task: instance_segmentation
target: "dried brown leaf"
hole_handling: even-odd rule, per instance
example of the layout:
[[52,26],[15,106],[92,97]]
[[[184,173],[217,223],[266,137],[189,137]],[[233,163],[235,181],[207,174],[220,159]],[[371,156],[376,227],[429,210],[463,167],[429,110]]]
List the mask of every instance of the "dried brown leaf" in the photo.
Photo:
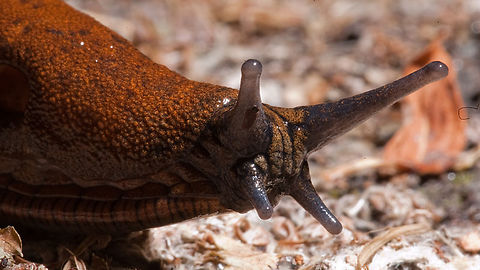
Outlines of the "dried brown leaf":
[[77,258],[76,256],[72,255],[63,266],[62,269],[63,270],[87,270],[87,268],[83,260]]
[[384,158],[388,161],[405,166],[423,174],[432,173],[441,173],[452,167],[457,157],[464,148],[466,141],[465,130],[466,126],[465,121],[458,118],[457,111],[463,104],[451,57],[445,50],[440,39],[434,42],[418,57],[407,67],[405,73],[409,73],[432,61],[443,61],[449,68],[449,75],[444,79],[426,86],[422,89],[406,97],[402,102],[404,123],[402,127],[387,144],[384,151]]
[[23,256],[22,251],[22,242],[20,236],[12,226],[8,226],[8,227],[1,229],[0,230],[0,249],[4,252],[12,256],[14,255],[22,257]]

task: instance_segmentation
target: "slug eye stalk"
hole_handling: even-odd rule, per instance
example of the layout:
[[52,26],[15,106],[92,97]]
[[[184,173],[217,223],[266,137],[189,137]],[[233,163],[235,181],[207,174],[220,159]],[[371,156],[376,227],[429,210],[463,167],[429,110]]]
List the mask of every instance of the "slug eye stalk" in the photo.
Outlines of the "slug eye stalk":
[[[315,191],[310,179],[307,158],[310,152],[318,149],[336,137],[341,135],[359,124],[383,108],[429,83],[436,81],[448,75],[448,67],[442,62],[432,62],[420,69],[402,78],[384,86],[335,102],[310,106],[304,106],[288,109],[284,108],[266,107],[261,104],[259,83],[262,67],[259,61],[251,59],[243,63],[241,84],[237,102],[233,110],[229,112],[227,134],[233,139],[231,147],[238,152],[239,159],[243,160],[237,170],[236,176],[244,196],[257,211],[260,217],[264,219],[268,218],[272,215],[273,209],[271,199],[276,201],[276,197],[283,194],[289,194],[326,228],[331,234],[337,234],[341,232],[343,226],[325,205]],[[282,153],[284,163],[287,146],[283,145],[279,151],[278,145],[285,144],[284,140],[272,136],[272,129],[279,128],[280,124],[274,121],[268,111],[274,111],[282,118],[288,130],[283,132],[281,137],[289,137],[292,142],[301,140],[301,143],[296,143],[292,148],[302,148],[292,150],[290,154],[296,169],[288,171],[283,171],[280,175],[272,169],[271,164],[278,164],[278,151]],[[291,137],[296,135],[292,128],[301,129],[304,135],[301,139]],[[267,165],[257,162],[259,156],[265,157]],[[301,116],[300,120],[290,121],[292,115]],[[299,153],[304,153],[302,157],[292,156],[295,151]],[[282,179],[283,183],[279,183],[278,179]]]
[[347,98],[331,103],[302,107],[296,109],[307,111],[308,116],[305,120],[305,127],[308,133],[308,138],[304,144],[308,152],[318,149],[332,139],[343,134],[364,121],[380,110],[392,104],[407,95],[419,89],[428,84],[436,81],[448,75],[448,67],[442,62],[436,61],[428,64],[422,68],[408,75],[393,82],[372,90]]
[[[229,121],[227,128],[227,137],[231,140],[234,150],[243,154],[248,155],[263,150],[268,141],[268,136],[264,136],[267,129],[267,122],[260,95],[260,78],[262,70],[262,65],[258,60],[250,59],[243,63],[241,70],[242,75],[237,103],[234,108],[227,117]],[[250,143],[255,140],[254,144]]]

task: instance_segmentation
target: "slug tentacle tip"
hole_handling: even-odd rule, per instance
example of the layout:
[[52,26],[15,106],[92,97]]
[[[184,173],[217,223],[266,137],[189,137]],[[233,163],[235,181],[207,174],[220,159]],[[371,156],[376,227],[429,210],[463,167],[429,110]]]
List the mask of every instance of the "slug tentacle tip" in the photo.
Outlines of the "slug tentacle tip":
[[262,71],[262,66],[261,62],[255,59],[249,59],[243,63],[241,69],[242,75],[249,76],[260,76],[260,75]]
[[425,73],[429,74],[429,75],[433,80],[437,80],[443,78],[447,76],[449,72],[448,66],[442,62],[438,61],[435,61],[430,63],[425,66]]
[[270,219],[273,213],[273,208],[268,198],[267,193],[263,187],[257,185],[252,183],[249,192],[250,197],[250,201],[256,210],[258,215],[261,219]]
[[290,187],[290,195],[308,212],[316,219],[322,224],[327,231],[333,234],[338,234],[342,231],[343,227],[342,225],[331,211],[327,207],[323,202],[316,192],[311,182],[309,174],[308,166],[305,165],[304,171],[294,183]]

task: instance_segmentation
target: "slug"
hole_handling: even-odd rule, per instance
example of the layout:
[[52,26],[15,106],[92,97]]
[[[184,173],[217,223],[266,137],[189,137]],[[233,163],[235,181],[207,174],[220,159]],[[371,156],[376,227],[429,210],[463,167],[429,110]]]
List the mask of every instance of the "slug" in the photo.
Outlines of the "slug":
[[239,90],[190,80],[147,58],[123,38],[88,16],[77,11],[59,0],[1,0],[0,5],[0,130],[0,215],[2,223],[68,232],[99,233],[124,233],[173,223],[203,215],[232,211],[244,212],[254,208],[262,219],[271,218],[274,207],[282,195],[290,195],[332,234],[341,233],[342,226],[316,193],[310,179],[307,158],[309,154],[357,125],[376,112],[421,87],[446,76],[449,68],[441,62],[432,62],[416,72],[387,85],[337,102],[292,108],[283,108],[262,104],[259,87],[262,64],[256,60],[248,60],[241,66],[241,82]]

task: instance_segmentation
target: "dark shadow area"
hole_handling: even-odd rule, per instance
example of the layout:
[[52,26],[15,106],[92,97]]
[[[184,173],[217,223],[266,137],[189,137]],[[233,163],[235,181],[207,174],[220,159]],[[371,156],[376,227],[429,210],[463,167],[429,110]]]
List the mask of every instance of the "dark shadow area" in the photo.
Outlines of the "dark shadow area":
[[19,124],[23,121],[25,111],[30,94],[30,87],[26,76],[19,70],[11,66],[0,64],[0,128],[4,128],[13,125],[15,126]]

